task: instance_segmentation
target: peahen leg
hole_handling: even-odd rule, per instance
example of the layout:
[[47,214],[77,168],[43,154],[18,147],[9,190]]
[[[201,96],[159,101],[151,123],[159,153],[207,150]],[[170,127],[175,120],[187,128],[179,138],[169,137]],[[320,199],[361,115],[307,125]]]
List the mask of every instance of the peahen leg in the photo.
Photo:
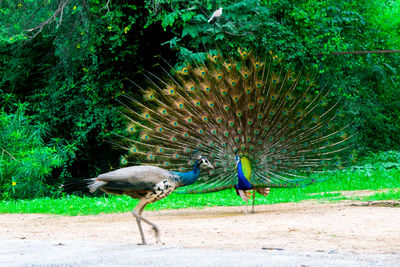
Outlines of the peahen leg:
[[137,217],[139,216],[138,213],[142,208],[142,211],[147,204],[147,203],[144,202],[142,203],[143,200],[141,200],[132,212],[132,213],[136,218],[136,220],[141,237],[142,241],[143,242],[139,244],[142,245],[146,245],[147,243],[145,239],[144,234],[141,223],[141,220]]
[[136,218],[136,221],[138,226],[142,241],[141,245],[146,245],[147,243],[145,239],[144,234],[141,223],[141,221],[143,221],[152,226],[152,227],[155,232],[157,242],[159,242],[159,231],[157,226],[153,223],[147,219],[142,216],[141,215],[146,205],[148,204],[146,200],[144,199],[142,199],[135,208],[132,212],[133,216],[137,217]]
[[[156,242],[159,243],[160,241],[160,233],[158,228],[156,224],[153,223],[147,219],[143,217],[142,217],[142,213],[145,207],[144,205],[139,211],[138,213],[142,218],[142,220],[143,220],[152,226],[153,229],[155,233],[156,238]],[[147,203],[146,204],[147,206]]]
[[254,210],[255,204],[255,194],[256,190],[254,188],[253,191],[253,196],[252,209],[251,213],[255,213],[255,208]]

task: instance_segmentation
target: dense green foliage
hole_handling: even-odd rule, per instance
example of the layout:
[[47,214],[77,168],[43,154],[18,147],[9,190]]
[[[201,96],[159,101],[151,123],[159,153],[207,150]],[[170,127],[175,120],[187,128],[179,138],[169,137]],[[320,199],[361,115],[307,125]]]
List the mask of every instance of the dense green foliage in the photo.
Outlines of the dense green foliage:
[[[220,49],[225,56],[241,47],[246,47],[261,55],[273,51],[280,59],[322,73],[321,82],[332,88],[332,93],[346,98],[348,116],[358,129],[358,151],[400,150],[400,135],[399,54],[325,55],[330,52],[343,51],[397,49],[400,42],[400,3],[394,0],[320,1],[292,1],[288,0],[240,1],[135,1],[61,0],[26,0],[22,1],[4,1],[0,3],[0,93],[2,156],[1,179],[2,197],[32,197],[55,193],[49,186],[61,182],[68,177],[89,177],[118,166],[119,154],[107,141],[112,140],[111,132],[119,132],[124,127],[121,118],[112,108],[118,106],[117,98],[126,91],[136,90],[126,78],[141,82],[144,78],[139,73],[145,69],[160,74],[155,66],[162,58],[174,65],[207,49]],[[208,17],[220,6],[224,7],[223,17],[207,24]],[[24,109],[15,107],[22,102]],[[21,163],[13,158],[21,157]],[[19,182],[12,187],[12,181]],[[13,138],[18,132],[19,138]]]
[[8,114],[3,111],[0,117],[0,127],[1,131],[0,138],[0,149],[1,153],[0,162],[0,185],[2,198],[12,197],[43,196],[51,190],[46,179],[51,170],[64,164],[67,159],[74,156],[74,148],[62,143],[60,140],[53,139],[48,144],[44,144],[43,139],[47,133],[46,128],[41,124],[32,124],[32,119],[28,116],[24,114],[24,108],[21,104],[14,114]]
[[[334,94],[338,94],[346,99],[348,116],[359,132],[358,138],[359,150],[375,150],[400,149],[400,116],[400,95],[398,94],[400,73],[398,67],[400,60],[400,54],[327,55],[331,52],[346,51],[363,51],[393,49],[399,49],[400,31],[400,18],[394,14],[400,14],[400,3],[396,1],[330,1],[265,1],[256,5],[253,1],[227,2],[221,5],[227,13],[213,25],[205,23],[204,7],[194,15],[192,19],[185,22],[183,18],[194,12],[193,8],[188,11],[184,9],[176,9],[175,12],[166,14],[162,21],[164,25],[169,25],[174,32],[182,23],[182,34],[169,41],[172,47],[176,46],[181,48],[180,55],[185,58],[199,50],[205,45],[211,47],[216,45],[227,54],[238,46],[249,47],[261,54],[272,51],[282,60],[299,65],[308,70],[318,70],[321,74],[321,84],[329,86]],[[212,3],[207,6],[210,11],[216,7]],[[182,21],[175,21],[182,16]]]

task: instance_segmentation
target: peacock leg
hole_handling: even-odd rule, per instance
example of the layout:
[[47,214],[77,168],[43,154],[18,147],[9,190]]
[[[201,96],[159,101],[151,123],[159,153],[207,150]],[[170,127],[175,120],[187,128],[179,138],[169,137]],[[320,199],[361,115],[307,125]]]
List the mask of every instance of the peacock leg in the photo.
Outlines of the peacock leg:
[[245,212],[243,213],[247,214],[248,213],[248,209],[247,204],[248,204],[248,200],[245,200]]
[[143,221],[148,224],[152,226],[152,227],[155,232],[157,242],[161,241],[160,240],[159,235],[159,231],[157,226],[153,223],[141,215],[146,205],[148,204],[146,200],[144,199],[142,199],[135,208],[132,212],[133,216],[134,216],[136,217],[136,221],[140,232],[142,241],[141,245],[146,245],[147,243],[145,239],[144,234],[141,223],[141,221]]
[[249,213],[255,213],[255,208],[254,210],[255,202],[255,189],[253,189],[253,198],[252,207],[252,211]]

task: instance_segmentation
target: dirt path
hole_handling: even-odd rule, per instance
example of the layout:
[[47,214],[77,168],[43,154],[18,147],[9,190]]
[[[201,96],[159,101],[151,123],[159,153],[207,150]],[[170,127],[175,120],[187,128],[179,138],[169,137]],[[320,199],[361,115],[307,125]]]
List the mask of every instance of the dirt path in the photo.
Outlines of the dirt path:
[[[145,211],[144,216],[156,223],[161,231],[161,239],[164,245],[192,248],[206,248],[242,250],[276,249],[325,252],[336,251],[386,253],[400,253],[400,208],[374,205],[366,206],[361,203],[345,202],[323,204],[314,202],[305,202],[257,206],[255,214],[243,214],[243,207],[217,207],[201,209],[164,210],[155,212]],[[0,215],[0,239],[15,240],[68,240],[95,241],[136,244],[140,239],[136,224],[130,213],[121,214],[104,214],[96,216],[76,216],[72,217],[37,214],[6,214]],[[149,243],[154,243],[154,236],[150,228],[145,226],[146,237]]]

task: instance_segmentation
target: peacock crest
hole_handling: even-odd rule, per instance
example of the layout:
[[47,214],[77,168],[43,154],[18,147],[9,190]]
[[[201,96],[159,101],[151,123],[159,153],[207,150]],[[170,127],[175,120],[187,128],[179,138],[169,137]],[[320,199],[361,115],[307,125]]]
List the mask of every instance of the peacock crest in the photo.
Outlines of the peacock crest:
[[180,172],[189,171],[194,163],[193,153],[197,152],[208,157],[216,167],[208,172],[202,172],[197,183],[181,190],[190,193],[205,193],[231,188],[237,183],[237,156],[246,160],[251,168],[250,183],[255,187],[292,187],[301,186],[310,182],[309,173],[323,172],[342,167],[351,161],[355,156],[350,153],[351,145],[346,141],[354,135],[348,133],[350,126],[339,124],[340,119],[343,115],[340,99],[331,97],[329,88],[317,85],[314,75],[298,72],[283,65],[281,60],[272,53],[264,58],[255,56],[251,51],[239,49],[237,59],[233,57],[225,58],[219,53],[210,53],[201,61],[188,61],[180,68],[165,72],[165,76],[159,77],[153,74],[146,74],[148,85],[140,88],[143,97],[126,96],[121,102],[125,108],[123,113],[128,122],[127,130],[128,136],[123,137],[120,146],[127,150],[121,160],[121,164],[127,164],[134,159],[136,163],[153,165]]

